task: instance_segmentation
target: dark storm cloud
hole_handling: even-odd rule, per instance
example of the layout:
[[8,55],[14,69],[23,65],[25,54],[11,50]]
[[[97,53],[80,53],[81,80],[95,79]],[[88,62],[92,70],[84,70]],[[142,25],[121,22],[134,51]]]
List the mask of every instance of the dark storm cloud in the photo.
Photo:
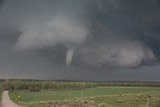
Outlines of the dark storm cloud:
[[[97,78],[101,78],[101,73],[110,71],[114,74],[113,72],[117,72],[117,69],[122,69],[118,72],[124,71],[138,71],[139,69],[144,70],[138,67],[153,65],[153,63],[159,63],[160,49],[159,51],[160,41],[159,32],[160,20],[160,5],[158,0],[141,0],[137,1],[133,0],[77,0],[26,0],[5,0],[0,3],[0,27],[1,53],[0,57],[2,58],[1,63],[5,67],[1,67],[1,71],[6,72],[13,68],[15,72],[18,72],[24,68],[27,69],[23,72],[29,72],[43,73],[43,71],[50,73],[52,72],[58,76],[54,78],[62,77],[60,78],[76,78],[79,74],[79,78],[83,79],[82,77],[87,74],[92,74],[91,78],[93,78],[97,75],[96,71],[100,71]],[[128,68],[134,68],[134,70],[128,70]],[[33,59],[34,64],[31,64]],[[69,74],[65,72],[70,71]],[[117,76],[111,75],[115,78]],[[124,77],[122,76],[119,79]],[[122,75],[126,73],[122,73]]]

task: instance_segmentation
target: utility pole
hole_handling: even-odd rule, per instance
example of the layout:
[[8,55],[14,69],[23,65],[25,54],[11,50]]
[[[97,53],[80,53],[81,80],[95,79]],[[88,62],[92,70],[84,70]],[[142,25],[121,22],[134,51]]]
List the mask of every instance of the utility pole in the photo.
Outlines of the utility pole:
[[83,93],[81,89],[81,101],[83,98]]

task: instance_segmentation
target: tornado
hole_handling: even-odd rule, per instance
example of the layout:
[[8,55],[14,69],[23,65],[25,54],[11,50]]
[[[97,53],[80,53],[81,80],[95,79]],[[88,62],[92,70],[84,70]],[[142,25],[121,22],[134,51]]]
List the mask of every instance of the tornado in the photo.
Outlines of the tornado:
[[74,50],[75,49],[71,48],[67,50],[66,55],[66,65],[69,66],[71,65],[73,56],[74,54]]

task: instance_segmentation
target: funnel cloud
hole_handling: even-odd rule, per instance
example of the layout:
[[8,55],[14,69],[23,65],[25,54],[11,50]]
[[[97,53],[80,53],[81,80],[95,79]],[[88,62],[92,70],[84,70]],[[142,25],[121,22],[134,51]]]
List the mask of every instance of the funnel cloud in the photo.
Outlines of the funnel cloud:
[[66,55],[66,65],[70,66],[71,64],[74,53],[74,49],[68,49]]

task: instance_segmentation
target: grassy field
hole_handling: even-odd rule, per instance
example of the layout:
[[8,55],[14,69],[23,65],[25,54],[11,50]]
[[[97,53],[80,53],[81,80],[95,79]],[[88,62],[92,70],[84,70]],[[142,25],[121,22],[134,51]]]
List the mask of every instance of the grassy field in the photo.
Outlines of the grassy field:
[[1,100],[2,90],[2,81],[0,81],[0,98]]
[[[94,105],[97,107],[160,107],[160,93],[138,93],[134,94],[127,94],[123,95],[119,96],[121,95],[109,96],[103,96],[91,98],[88,99],[88,101],[93,102],[93,106]],[[149,106],[147,106],[147,102],[148,102],[149,102]],[[149,98],[149,100],[147,101],[147,98]]]
[[[139,105],[143,107],[146,103],[147,96],[149,98],[151,102],[149,103],[153,105],[153,107],[159,107],[160,105],[158,106],[160,99],[160,88],[152,87],[96,87],[98,88],[93,88],[81,90],[69,90],[45,92],[30,92],[16,91],[10,92],[10,96],[15,102],[19,104],[32,106],[36,103],[44,102],[59,101],[57,102],[70,101],[87,101],[87,103],[89,102],[98,107],[108,107],[107,104],[110,107],[117,107],[118,104],[118,107],[139,107]],[[102,106],[105,105],[107,106]]]

